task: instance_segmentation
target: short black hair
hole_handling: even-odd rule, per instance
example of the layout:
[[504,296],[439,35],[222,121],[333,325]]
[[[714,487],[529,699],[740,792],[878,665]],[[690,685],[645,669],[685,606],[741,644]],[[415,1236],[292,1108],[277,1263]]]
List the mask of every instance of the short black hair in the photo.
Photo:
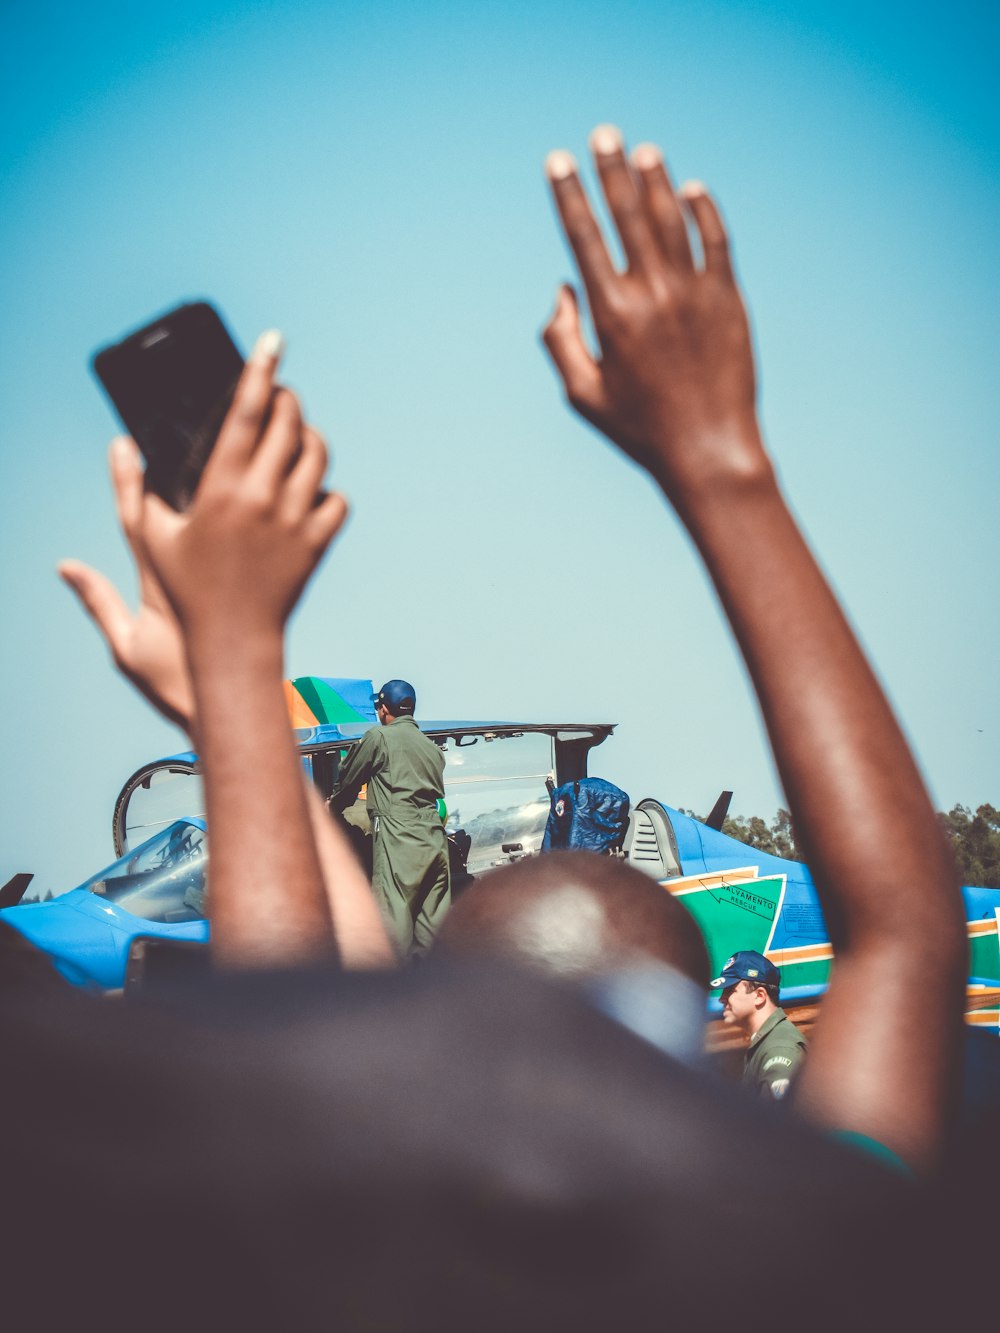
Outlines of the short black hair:
[[601,908],[601,928],[589,961],[580,965],[580,974],[601,974],[643,957],[661,961],[706,989],[711,973],[707,949],[693,916],[663,885],[629,865],[624,859],[579,851],[559,851],[526,858],[488,873],[463,893],[444,921],[438,938],[443,952],[506,957],[547,972],[557,969],[542,940],[528,951],[520,926],[546,898],[555,905],[567,890],[577,890]]
[[779,1002],[780,987],[776,984],[767,984],[747,978],[743,978],[747,985],[752,991],[761,988],[765,990],[770,1000],[777,1006]]

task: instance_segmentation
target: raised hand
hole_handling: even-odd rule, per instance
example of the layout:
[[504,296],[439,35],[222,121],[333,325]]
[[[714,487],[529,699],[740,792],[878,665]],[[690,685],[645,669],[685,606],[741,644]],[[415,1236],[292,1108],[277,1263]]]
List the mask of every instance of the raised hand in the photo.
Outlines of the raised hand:
[[[73,559],[59,565],[60,576],[71,587],[105,639],[117,667],[163,715],[185,728],[198,744],[194,693],[183,629],[154,571],[143,536],[146,516],[142,463],[132,440],[121,437],[110,446],[110,468],[119,519],[139,575],[140,605],[134,614],[113,584],[104,575]],[[337,950],[345,967],[391,966],[396,960],[367,881],[338,825],[331,821],[311,781],[301,776]],[[304,926],[297,941],[280,941],[277,951],[270,946],[274,923],[248,903],[243,917],[250,916],[255,934],[227,921],[226,878],[223,874],[222,899],[221,955],[237,962],[283,961],[288,957],[311,957],[327,936],[327,921],[309,903],[278,903],[276,911],[286,920],[306,907]],[[253,636],[235,649],[254,656]],[[213,888],[211,915],[216,922],[218,890]],[[313,448],[319,439],[310,431]],[[265,755],[263,773],[272,756]]]
[[[659,149],[648,144],[637,147],[628,161],[619,131],[606,125],[592,132],[591,143],[601,184],[627,260],[625,272],[616,270],[570,154],[559,150],[548,156],[546,169],[562,224],[578,264],[600,346],[599,359],[590,354],[582,331],[576,295],[570,286],[560,288],[555,311],[543,335],[572,406],[653,474],[679,508],[702,490],[770,471],[756,424],[754,368],[748,320],[732,269],[726,233],[716,205],[702,185],[691,183],[676,195]],[[696,264],[691,245],[691,228],[700,242],[704,263]]]
[[298,400],[289,390],[275,386],[274,377],[281,349],[278,335],[265,334],[247,365],[228,415],[189,509],[179,514],[153,495],[145,495],[138,537],[188,637],[189,651],[207,635],[215,642],[241,635],[280,633],[305,584],[347,515],[346,501],[338,493],[323,494],[320,489],[327,462],[326,446],[318,433],[303,424]]
[[153,570],[139,537],[143,502],[143,471],[138,450],[133,441],[124,436],[113,441],[108,456],[119,521],[136,565],[139,581],[140,606],[131,613],[122,595],[105,575],[76,560],[62,560],[57,571],[91,617],[108,646],[117,667],[164,717],[191,732],[194,720],[194,698],[180,625]]
[[[753,679],[797,831],[805,847],[837,953],[832,980],[795,1098],[798,1110],[824,1125],[876,1139],[916,1165],[934,1160],[947,1123],[967,961],[964,914],[953,867],[911,753],[848,624],[787,509],[763,446],[755,410],[754,370],[747,316],[734,280],[726,235],[717,209],[701,184],[674,192],[657,149],[643,145],[627,161],[619,132],[605,125],[591,139],[601,184],[627,259],[626,271],[616,271],[569,153],[550,154],[547,171],[565,232],[580,269],[600,347],[596,359],[585,344],[574,294],[564,288],[544,337],[573,406],[651,472],[679,513],[705,561]],[[924,1006],[912,1005],[913,958],[921,958]],[[704,262],[695,260],[691,239],[698,239]]]
[[297,398],[273,383],[282,345],[279,335],[262,336],[242,375],[231,407],[189,510],[178,514],[152,493],[144,496],[137,537],[181,625],[192,682],[212,844],[211,885],[212,945],[215,958],[230,967],[284,966],[334,957],[339,951],[298,755],[293,744],[282,687],[284,625],[305,584],[347,514],[344,498],[320,490],[327,459],[322,439],[303,424]]

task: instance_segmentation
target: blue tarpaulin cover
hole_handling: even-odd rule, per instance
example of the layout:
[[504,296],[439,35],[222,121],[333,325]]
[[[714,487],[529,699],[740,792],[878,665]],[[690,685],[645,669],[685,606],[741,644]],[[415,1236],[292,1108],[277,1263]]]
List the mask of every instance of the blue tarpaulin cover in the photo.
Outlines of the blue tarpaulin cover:
[[542,852],[561,849],[574,849],[606,852],[621,846],[627,828],[630,800],[628,794],[608,781],[592,776],[561,785],[552,792],[551,807],[541,848]]

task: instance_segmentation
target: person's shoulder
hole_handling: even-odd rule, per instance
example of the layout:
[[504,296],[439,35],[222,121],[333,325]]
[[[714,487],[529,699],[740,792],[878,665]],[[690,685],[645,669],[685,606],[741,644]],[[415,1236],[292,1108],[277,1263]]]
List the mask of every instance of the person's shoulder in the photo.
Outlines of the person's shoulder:
[[405,729],[405,734],[412,744],[425,747],[429,746],[440,752],[440,747],[432,738],[422,731],[418,722],[413,718],[409,718],[408,721],[413,724]]
[[808,1041],[805,1035],[790,1018],[786,1023],[787,1031],[787,1037],[791,1043],[803,1051],[808,1047]]
[[380,726],[375,726],[364,733],[353,753],[360,760],[370,763],[385,751],[384,733],[385,729]]
[[783,1012],[780,1019],[772,1026],[759,1046],[754,1066],[754,1080],[760,1092],[779,1100],[787,1094],[793,1077],[806,1054],[806,1040]]
[[806,1038],[789,1016],[784,1010],[778,1009],[776,1013],[777,1020],[766,1035],[768,1045],[776,1047],[787,1045],[804,1049],[807,1044]]
[[788,1015],[783,1012],[780,1019],[764,1036],[764,1040],[760,1042],[761,1052],[765,1053],[765,1063],[778,1053],[791,1053],[801,1056],[808,1044],[804,1037]]
[[781,1045],[763,1052],[759,1068],[759,1073],[764,1076],[781,1077],[784,1072],[791,1073],[802,1059],[805,1053],[805,1048],[797,1044],[789,1044]]
[[753,1073],[753,1082],[759,1095],[775,1100],[780,1100],[787,1096],[805,1056],[805,1047],[796,1043],[789,1042],[779,1044],[761,1052],[761,1057]]

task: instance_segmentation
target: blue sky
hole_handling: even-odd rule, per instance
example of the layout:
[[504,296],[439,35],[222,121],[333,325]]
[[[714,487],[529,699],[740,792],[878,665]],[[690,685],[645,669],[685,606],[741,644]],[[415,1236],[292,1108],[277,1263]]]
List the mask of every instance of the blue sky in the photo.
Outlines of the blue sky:
[[644,478],[567,412],[537,339],[558,282],[572,275],[540,174],[550,147],[584,151],[588,129],[604,119],[664,146],[677,176],[706,179],[725,208],[757,335],[765,429],[788,494],[891,693],[939,805],[1000,800],[997,613],[993,594],[998,567],[998,189],[997,14],[983,5],[646,3],[178,3],[161,8],[99,2],[77,12],[47,2],[3,6],[2,275],[4,746],[0,876],[34,869],[40,890],[70,888],[111,858],[110,823],[116,791],[140,763],[184,746],[111,671],[99,641],[53,573],[58,558],[77,555],[131,587],[106,480],[103,451],[115,425],[86,368],[91,351],[183,298],[213,298],[245,347],[267,326],[288,337],[287,376],[333,447],[333,478],[355,504],[350,526],[309,592],[289,633],[288,673],[412,678],[425,716],[619,721],[619,733],[598,753],[600,773],[631,791],[704,811],[727,785],[737,812],[771,814],[782,799],[743,670],[687,539]]

